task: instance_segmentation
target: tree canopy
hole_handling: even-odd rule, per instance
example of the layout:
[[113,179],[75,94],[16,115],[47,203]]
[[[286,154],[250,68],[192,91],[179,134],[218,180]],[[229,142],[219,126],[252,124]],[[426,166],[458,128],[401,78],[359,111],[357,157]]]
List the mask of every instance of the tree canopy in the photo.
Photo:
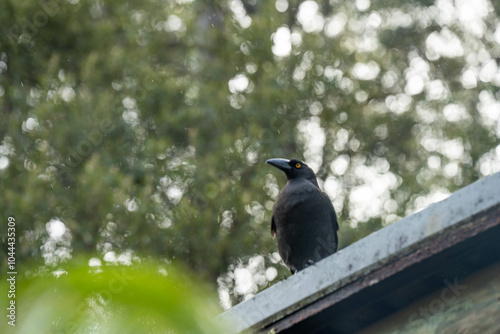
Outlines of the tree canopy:
[[8,216],[14,216],[17,222],[17,260],[38,259],[41,266],[56,269],[77,253],[89,252],[107,262],[127,263],[137,255],[183,264],[218,288],[224,308],[235,304],[288,275],[277,254],[269,229],[273,202],[286,179],[263,162],[271,157],[303,158],[315,171],[322,187],[334,203],[340,223],[341,248],[429,204],[482,177],[500,170],[500,18],[500,2],[485,0],[340,1],[250,0],[203,1],[181,0],[116,1],[54,0],[43,2],[5,0],[0,5],[0,211],[3,215],[2,234]]

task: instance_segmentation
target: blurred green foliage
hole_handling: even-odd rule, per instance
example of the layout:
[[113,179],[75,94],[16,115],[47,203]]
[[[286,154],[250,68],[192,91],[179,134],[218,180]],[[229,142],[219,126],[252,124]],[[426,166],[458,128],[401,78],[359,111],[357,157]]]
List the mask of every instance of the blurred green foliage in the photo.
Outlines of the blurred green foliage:
[[[106,261],[131,251],[187,266],[204,280],[217,284],[225,308],[282,279],[288,272],[276,257],[276,245],[270,234],[271,209],[278,189],[285,179],[263,163],[269,157],[293,157],[305,159],[317,172],[321,184],[331,197],[339,217],[341,248],[500,168],[499,90],[500,26],[497,3],[483,0],[466,9],[467,2],[435,1],[268,1],[123,1],[52,0],[41,2],[5,0],[0,3],[0,201],[2,234],[8,215],[17,219],[17,262],[35,258],[43,266],[54,269],[72,255],[95,251]],[[240,280],[249,272],[254,279],[250,285]],[[52,221],[63,222],[64,229],[51,228]]]
[[[6,320],[1,322],[0,329],[3,333],[192,333],[221,333],[225,331],[221,323],[217,323],[214,318],[220,310],[214,294],[210,295],[202,282],[180,270],[164,264],[151,262],[126,266],[125,265],[88,267],[87,262],[78,259],[54,275],[47,272],[40,272],[37,266],[22,266],[28,274],[17,276],[15,302],[16,319],[15,326],[8,325]],[[9,300],[1,298],[2,309],[6,311]],[[6,281],[1,281],[2,291],[6,291]]]

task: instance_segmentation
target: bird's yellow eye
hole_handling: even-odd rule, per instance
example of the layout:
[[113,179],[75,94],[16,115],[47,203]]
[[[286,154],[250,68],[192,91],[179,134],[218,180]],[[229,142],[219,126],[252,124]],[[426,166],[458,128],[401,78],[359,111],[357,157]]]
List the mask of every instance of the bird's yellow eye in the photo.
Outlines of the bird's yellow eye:
[[298,162],[295,166],[296,168],[300,168],[301,166],[300,162],[299,164]]

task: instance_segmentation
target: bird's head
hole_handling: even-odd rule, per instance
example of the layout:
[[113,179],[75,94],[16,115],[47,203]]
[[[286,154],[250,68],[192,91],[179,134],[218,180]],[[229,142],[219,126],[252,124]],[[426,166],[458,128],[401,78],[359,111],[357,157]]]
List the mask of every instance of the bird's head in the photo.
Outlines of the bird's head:
[[272,158],[274,159],[269,159],[265,162],[283,171],[285,174],[288,180],[303,178],[312,181],[317,187],[317,181],[314,172],[308,165],[301,161],[293,158],[289,160],[280,158]]

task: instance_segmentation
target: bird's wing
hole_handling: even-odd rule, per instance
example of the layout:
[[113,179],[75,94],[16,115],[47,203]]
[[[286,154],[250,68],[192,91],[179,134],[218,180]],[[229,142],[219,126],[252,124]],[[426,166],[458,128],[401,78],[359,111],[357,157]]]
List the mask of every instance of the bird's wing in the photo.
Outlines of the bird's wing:
[[322,192],[323,197],[325,198],[327,203],[329,203],[329,209],[330,219],[334,231],[333,236],[334,240],[332,240],[334,244],[335,252],[338,248],[338,238],[337,231],[339,231],[339,226],[336,213],[332,203],[331,203],[330,199],[326,193]]
[[335,231],[339,231],[339,226],[336,213],[332,204],[331,211],[331,215],[332,223],[334,230]]
[[274,214],[272,217],[271,228],[271,233],[273,239],[276,235],[276,227],[274,219]]
[[330,217],[334,231],[338,231],[339,229],[338,221],[337,220],[337,216],[333,206],[330,199],[327,194],[322,191],[321,192],[322,196],[327,204],[328,202],[329,204],[329,211]]

